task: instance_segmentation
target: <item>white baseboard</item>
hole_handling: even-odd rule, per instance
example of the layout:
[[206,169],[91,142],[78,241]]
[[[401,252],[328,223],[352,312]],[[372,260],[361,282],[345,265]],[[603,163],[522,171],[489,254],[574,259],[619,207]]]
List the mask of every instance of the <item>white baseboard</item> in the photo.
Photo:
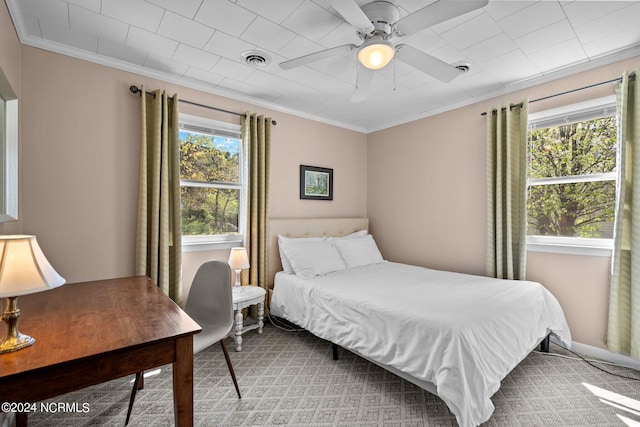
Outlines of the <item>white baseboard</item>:
[[[581,354],[608,362],[638,370],[640,370],[640,360],[631,357],[623,354],[613,352],[609,350],[576,342],[572,342],[571,346],[571,350]],[[556,344],[563,346],[555,337],[551,336],[551,341]]]

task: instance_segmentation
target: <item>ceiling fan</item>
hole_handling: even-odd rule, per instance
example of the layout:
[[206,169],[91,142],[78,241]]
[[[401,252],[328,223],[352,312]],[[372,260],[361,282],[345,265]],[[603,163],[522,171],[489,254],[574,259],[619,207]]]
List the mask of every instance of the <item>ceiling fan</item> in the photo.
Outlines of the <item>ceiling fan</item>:
[[455,66],[446,63],[422,51],[404,43],[394,44],[390,39],[394,37],[406,37],[426,28],[483,7],[487,4],[489,0],[438,0],[400,19],[399,7],[388,1],[374,1],[365,5],[360,8],[354,0],[327,0],[328,4],[348,23],[356,29],[358,35],[363,41],[361,45],[346,44],[313,53],[279,63],[282,69],[287,70],[337,55],[345,55],[356,51],[359,63],[357,81],[352,101],[366,100],[373,76],[373,71],[385,67],[394,57],[439,80],[446,83],[451,81],[463,71]]

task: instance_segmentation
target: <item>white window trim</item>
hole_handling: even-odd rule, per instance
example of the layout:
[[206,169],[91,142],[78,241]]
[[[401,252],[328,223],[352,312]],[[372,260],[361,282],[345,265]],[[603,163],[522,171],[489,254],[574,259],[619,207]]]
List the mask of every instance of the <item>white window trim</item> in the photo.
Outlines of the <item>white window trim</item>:
[[[182,236],[182,252],[190,252],[220,250],[244,246],[245,237],[246,209],[240,209],[239,216],[239,233],[232,235],[216,235]],[[239,135],[242,142],[242,130],[240,124],[229,123],[207,118],[179,113],[179,120],[180,124],[195,126],[214,133],[214,131],[226,132]],[[247,199],[246,190],[247,174],[246,153],[246,148],[243,144],[240,157],[241,171],[240,184],[228,184],[216,185],[217,188],[221,187],[239,189],[240,191],[241,206],[246,207]],[[184,183],[188,182],[189,186],[204,187],[210,187],[212,186],[208,183],[181,181],[181,187]]]
[[544,178],[528,179],[527,186],[563,184],[567,184],[585,182],[591,182],[614,181],[617,179],[617,172],[609,172],[607,173],[569,176],[555,177]]
[[[605,239],[547,236],[527,236],[527,251],[592,256],[611,257],[613,249],[613,239]],[[529,114],[529,129],[535,128],[535,124],[544,121],[557,117],[576,115],[588,111],[602,108],[603,110],[615,112],[615,106],[616,100],[615,95],[608,96],[535,113]],[[596,175],[532,179],[528,181],[527,185],[543,185],[559,183],[572,183],[586,181],[604,181],[617,179],[616,172]]]
[[[190,252],[208,251],[228,249],[235,247],[240,247],[244,246],[244,241],[242,236],[234,235],[235,239],[219,240],[214,240],[214,238],[221,236],[187,236],[183,237],[182,248],[183,253]],[[200,238],[207,238],[206,240]]]
[[613,239],[596,239],[548,236],[527,236],[527,250],[533,252],[556,253],[574,255],[609,257],[612,255],[613,247]]
[[615,95],[611,95],[599,98],[598,98],[583,102],[568,105],[538,112],[529,114],[528,119],[529,125],[533,125],[537,122],[543,121],[553,117],[557,117],[565,115],[576,115],[582,112],[601,108],[604,109],[613,108],[613,114],[615,114],[615,110],[616,100]]

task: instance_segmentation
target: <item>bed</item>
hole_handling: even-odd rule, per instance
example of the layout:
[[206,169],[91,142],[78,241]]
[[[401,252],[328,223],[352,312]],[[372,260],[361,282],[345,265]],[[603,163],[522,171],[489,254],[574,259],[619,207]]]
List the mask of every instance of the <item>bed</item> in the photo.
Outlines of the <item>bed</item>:
[[439,396],[447,405],[462,427],[479,425],[490,418],[494,408],[490,398],[499,389],[501,380],[538,345],[552,334],[566,346],[570,346],[571,336],[559,303],[541,284],[528,281],[510,281],[443,271],[385,261],[379,252],[372,236],[368,234],[368,220],[364,218],[334,218],[330,219],[270,219],[269,270],[274,283],[270,309],[272,315],[283,318],[334,344],[350,351]]

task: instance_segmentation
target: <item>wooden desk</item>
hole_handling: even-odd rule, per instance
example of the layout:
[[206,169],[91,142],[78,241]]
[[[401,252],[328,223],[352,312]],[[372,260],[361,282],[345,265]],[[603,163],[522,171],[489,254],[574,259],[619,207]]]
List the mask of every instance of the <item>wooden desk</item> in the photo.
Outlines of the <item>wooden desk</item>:
[[[18,304],[21,311],[20,330],[36,339],[35,345],[12,353],[0,354],[0,402],[35,402],[169,363],[173,363],[173,377],[175,424],[179,426],[193,426],[193,334],[200,332],[201,327],[185,313],[147,277],[135,277],[70,284],[49,291],[18,297]],[[26,416],[18,416],[18,422],[26,424]],[[123,390],[125,396],[131,390]]]

